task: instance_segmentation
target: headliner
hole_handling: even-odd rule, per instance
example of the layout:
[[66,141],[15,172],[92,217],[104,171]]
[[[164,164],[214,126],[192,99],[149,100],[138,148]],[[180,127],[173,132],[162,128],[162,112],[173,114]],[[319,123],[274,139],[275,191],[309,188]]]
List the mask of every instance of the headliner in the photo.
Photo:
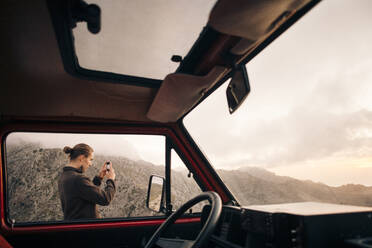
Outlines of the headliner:
[[[159,89],[157,87],[137,86],[123,83],[107,82],[102,82],[78,78],[69,74],[65,71],[55,33],[45,0],[30,1],[26,0],[14,1],[8,0],[2,3],[2,16],[0,20],[0,26],[3,34],[1,39],[2,55],[1,65],[3,77],[0,90],[0,113],[3,118],[25,118],[30,119],[61,118],[68,120],[77,118],[124,121],[147,122],[175,122],[185,113],[203,99],[195,96],[197,87],[183,87],[182,84],[172,92],[174,99],[182,98],[184,101],[174,102],[175,106],[168,107],[167,96],[154,102],[162,105],[151,107],[157,111],[165,111],[164,118],[150,120],[147,116],[149,110]],[[238,26],[230,29],[231,24],[236,21],[234,9],[239,9],[241,5],[241,0],[231,2],[222,0],[215,6],[208,24],[230,37],[239,34],[242,38],[231,50],[241,61],[256,50],[275,30],[298,10],[287,9],[306,5],[311,0],[278,0],[274,4],[267,0],[263,5],[262,0],[252,1],[245,5],[249,13],[255,13],[254,9],[258,7],[261,12],[253,17],[242,19]],[[214,90],[215,78],[221,78],[222,74],[211,79],[205,83],[205,89]],[[184,82],[199,83],[201,75],[195,75],[195,79],[189,80],[190,75],[185,77],[181,75],[180,79],[187,78]],[[230,16],[224,16],[223,10],[228,2]],[[225,76],[230,65],[223,65],[227,70],[222,70]],[[257,29],[253,28],[258,20],[261,24]],[[215,70],[215,66],[222,66],[217,63],[212,66],[210,71]],[[212,51],[204,60],[208,62],[209,55],[214,55]],[[194,89],[194,92],[186,92],[187,88]],[[200,58],[197,62],[202,64],[204,58]],[[223,17],[223,22],[215,22]],[[272,8],[279,9],[277,14]],[[284,17],[281,13],[290,13]],[[241,28],[247,30],[241,33]],[[214,46],[217,50],[220,46]]]
[[5,116],[32,116],[65,117],[92,117],[106,119],[127,120],[148,121],[145,115],[158,89],[111,83],[103,83],[79,79],[68,74],[64,69],[55,35],[45,1],[25,1],[10,1],[6,4],[1,21],[1,27],[3,34],[1,41],[4,52],[3,65],[6,83],[1,84],[0,98],[1,114]]

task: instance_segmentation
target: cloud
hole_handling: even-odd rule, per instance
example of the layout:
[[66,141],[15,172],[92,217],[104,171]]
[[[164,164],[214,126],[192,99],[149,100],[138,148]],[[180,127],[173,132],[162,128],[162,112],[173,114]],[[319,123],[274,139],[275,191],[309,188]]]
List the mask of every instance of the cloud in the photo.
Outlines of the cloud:
[[[205,151],[215,167],[220,168],[237,168],[245,165],[252,166],[274,167],[302,163],[334,157],[346,156],[351,157],[360,157],[372,153],[372,101],[369,96],[372,92],[370,84],[372,80],[372,74],[369,69],[372,65],[372,60],[366,59],[345,69],[339,68],[331,74],[325,73],[317,78],[310,77],[304,84],[310,85],[302,90],[298,88],[289,95],[286,95],[282,88],[255,89],[240,109],[232,115],[228,115],[223,88],[219,89],[207,99],[185,119],[185,124],[192,135]],[[280,97],[275,98],[265,97],[268,90],[274,95],[279,92]],[[262,98],[260,90],[265,91]],[[285,102],[291,96],[291,101]],[[252,80],[253,84],[260,84]]]
[[42,147],[47,148],[62,148],[66,146],[72,147],[79,143],[85,143],[91,146],[94,150],[96,154],[115,155],[119,155],[127,157],[136,160],[141,159],[137,151],[131,143],[121,136],[110,135],[90,134],[72,134],[50,133],[32,133],[18,132],[16,133],[11,133],[7,138],[6,142],[12,144],[16,144],[20,142],[26,142],[39,143]]
[[64,146],[68,146],[72,147],[79,143],[85,143],[91,146],[96,154],[118,156],[126,157],[132,160],[143,160],[154,164],[161,165],[165,165],[165,137],[158,135],[129,135],[121,134],[123,135],[115,134],[83,134],[61,133],[41,133],[19,132],[15,132],[8,135],[6,142],[8,144],[18,144],[21,142],[28,142],[40,144],[41,147],[48,148],[58,148],[62,149]]
[[304,165],[308,161],[320,160],[326,158],[343,156],[356,158],[366,156],[372,154],[372,136],[365,135],[372,132],[372,112],[367,110],[361,110],[346,114],[335,114],[323,112],[311,112],[298,109],[290,113],[289,115],[276,120],[252,126],[251,124],[241,131],[241,135],[236,137],[232,140],[225,139],[220,142],[211,142],[209,151],[211,151],[212,159],[215,163],[216,167],[235,168],[246,166],[255,166],[272,167],[303,163]]
[[198,141],[214,166],[218,168],[238,168],[242,166],[281,167],[299,164],[308,165],[315,161],[330,161],[334,158],[346,157],[351,158],[365,157],[372,153],[371,132],[372,90],[371,86],[372,74],[370,69],[372,65],[372,52],[369,48],[372,38],[371,21],[368,10],[372,1],[363,0],[357,5],[347,1],[330,1],[322,2],[266,48],[251,61],[247,65],[252,91],[238,111],[231,116],[226,113],[224,89],[219,89],[214,93],[185,119],[185,124],[190,130],[191,135]]

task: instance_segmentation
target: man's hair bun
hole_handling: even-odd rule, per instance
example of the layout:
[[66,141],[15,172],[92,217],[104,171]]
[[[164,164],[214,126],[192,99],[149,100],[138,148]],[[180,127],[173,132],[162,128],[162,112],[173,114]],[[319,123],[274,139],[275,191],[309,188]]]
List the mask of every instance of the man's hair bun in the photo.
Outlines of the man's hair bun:
[[65,146],[63,150],[66,154],[71,154],[73,150],[71,147]]
[[93,153],[93,150],[89,145],[82,143],[76,145],[72,148],[68,146],[65,146],[63,150],[66,154],[69,154],[70,160],[74,160],[81,155],[84,155],[85,158],[89,157],[89,155]]

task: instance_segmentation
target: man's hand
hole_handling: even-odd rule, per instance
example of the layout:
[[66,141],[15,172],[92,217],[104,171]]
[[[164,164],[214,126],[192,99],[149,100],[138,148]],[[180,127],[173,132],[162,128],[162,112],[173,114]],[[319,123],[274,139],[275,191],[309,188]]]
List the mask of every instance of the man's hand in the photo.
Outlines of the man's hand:
[[[106,168],[106,161],[101,168],[99,172],[99,177],[102,179],[106,176],[107,172],[108,172]],[[111,163],[110,161],[110,165],[111,167]]]
[[101,168],[99,174],[99,176],[102,180],[106,175],[108,180],[109,179],[115,180],[115,172],[111,162],[109,162],[110,169],[108,171],[106,167],[106,161]]
[[110,163],[110,170],[108,171],[106,171],[107,179],[110,179],[114,181],[116,176],[115,173],[114,169],[111,162]]

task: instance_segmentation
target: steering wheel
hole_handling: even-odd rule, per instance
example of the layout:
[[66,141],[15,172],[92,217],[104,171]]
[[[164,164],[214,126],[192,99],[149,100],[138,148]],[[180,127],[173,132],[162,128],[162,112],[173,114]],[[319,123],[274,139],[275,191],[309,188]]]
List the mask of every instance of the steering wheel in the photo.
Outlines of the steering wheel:
[[[221,213],[222,207],[222,203],[221,199],[217,193],[210,191],[208,191],[203,193],[188,201],[175,212],[168,217],[163,223],[156,231],[147,243],[145,248],[151,248],[155,245],[162,248],[194,248],[201,247],[208,239],[213,232],[218,220]],[[195,240],[172,239],[166,238],[160,238],[161,234],[170,226],[191,207],[204,200],[209,200],[211,205],[211,209],[208,217],[204,225],[199,234]]]

